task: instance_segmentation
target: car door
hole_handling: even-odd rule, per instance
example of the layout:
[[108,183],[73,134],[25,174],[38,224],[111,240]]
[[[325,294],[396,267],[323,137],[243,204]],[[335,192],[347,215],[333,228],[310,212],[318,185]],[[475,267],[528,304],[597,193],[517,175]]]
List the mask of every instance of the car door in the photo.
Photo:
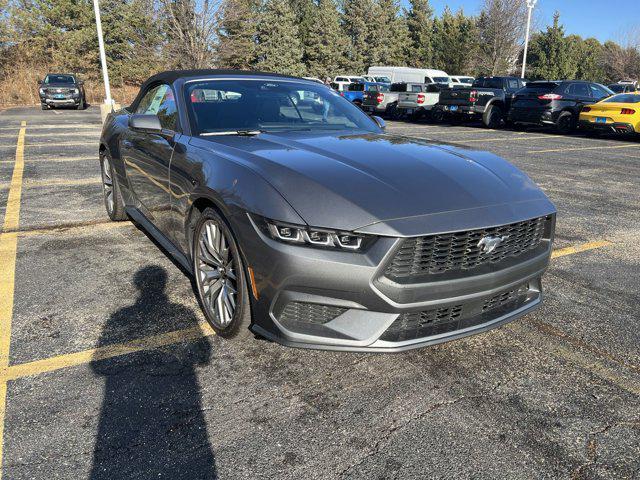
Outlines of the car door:
[[167,230],[167,217],[170,211],[169,168],[175,145],[177,133],[177,113],[174,93],[169,85],[161,84],[152,87],[144,96],[134,112],[135,114],[157,115],[163,128],[162,133],[156,133],[128,130],[121,143],[121,151],[130,187],[139,203],[137,207],[165,234]]
[[596,102],[595,98],[592,97],[590,88],[588,83],[583,83],[581,82],[572,84],[570,88],[571,93],[575,100],[576,104],[576,113],[579,113],[582,108],[585,104],[590,104]]

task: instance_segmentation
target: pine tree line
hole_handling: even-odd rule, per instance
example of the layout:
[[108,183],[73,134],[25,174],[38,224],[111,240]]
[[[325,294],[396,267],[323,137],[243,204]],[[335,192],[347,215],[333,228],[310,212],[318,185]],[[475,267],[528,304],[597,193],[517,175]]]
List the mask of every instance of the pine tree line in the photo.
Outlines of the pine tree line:
[[[485,0],[480,15],[472,16],[445,8],[441,15],[436,16],[428,0],[410,0],[407,8],[402,8],[398,0],[100,0],[110,75],[114,83],[137,84],[155,71],[170,68],[212,68],[254,69],[322,78],[339,74],[363,74],[370,65],[401,65],[442,69],[450,74],[489,75],[518,73],[521,61],[525,0]],[[0,15],[0,71],[6,76],[17,63],[36,70],[78,71],[89,78],[99,78],[98,48],[91,0],[0,0],[4,13]],[[553,24],[531,37],[527,76],[531,78],[582,78],[604,82],[640,77],[640,54],[637,45],[625,46],[566,34],[557,14]]]

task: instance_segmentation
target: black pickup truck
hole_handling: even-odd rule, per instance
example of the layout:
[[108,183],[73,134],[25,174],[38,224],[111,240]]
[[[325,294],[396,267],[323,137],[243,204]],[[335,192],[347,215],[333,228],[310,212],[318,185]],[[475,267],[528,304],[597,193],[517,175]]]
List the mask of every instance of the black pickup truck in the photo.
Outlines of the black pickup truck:
[[55,107],[64,106],[73,107],[79,110],[86,107],[84,83],[78,79],[76,75],[72,74],[50,74],[45,75],[44,80],[38,80],[39,88],[39,95],[42,109],[44,110]]
[[439,102],[433,109],[432,116],[435,120],[441,120],[452,117],[457,119],[464,118],[481,118],[485,126],[492,128],[498,128],[505,119],[515,92],[524,87],[524,83],[521,78],[513,77],[480,77],[474,81],[470,88],[450,88],[441,90]]

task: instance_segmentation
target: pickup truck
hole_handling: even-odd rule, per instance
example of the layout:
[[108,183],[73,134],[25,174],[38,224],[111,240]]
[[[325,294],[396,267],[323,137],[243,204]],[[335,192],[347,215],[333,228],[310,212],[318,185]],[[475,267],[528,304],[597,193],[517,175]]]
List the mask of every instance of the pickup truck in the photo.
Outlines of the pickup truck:
[[427,84],[411,83],[409,87],[408,91],[399,95],[398,102],[398,110],[400,115],[407,115],[412,121],[416,121],[425,116],[430,114],[432,109],[439,101],[442,85],[434,84]]
[[360,82],[349,84],[346,90],[339,92],[341,96],[347,99],[356,105],[360,107],[362,106],[364,99],[364,92],[389,92],[389,84],[370,82]]
[[408,86],[413,84],[402,82],[392,83],[386,92],[383,88],[379,91],[365,91],[363,97],[362,109],[370,114],[374,114],[391,118],[396,118],[398,115],[397,106],[400,93],[408,91]]
[[453,88],[443,89],[440,94],[440,99],[433,111],[433,115],[436,120],[440,120],[453,117],[458,119],[463,118],[480,118],[485,126],[491,128],[499,128],[505,119],[515,93],[525,86],[522,79],[517,77],[482,77],[475,80],[470,88]]

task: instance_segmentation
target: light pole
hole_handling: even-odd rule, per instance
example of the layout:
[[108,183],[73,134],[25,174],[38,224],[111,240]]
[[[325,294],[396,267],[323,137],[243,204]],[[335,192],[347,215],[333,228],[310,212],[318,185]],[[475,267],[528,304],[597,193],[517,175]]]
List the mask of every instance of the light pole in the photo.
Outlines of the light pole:
[[107,68],[106,57],[104,45],[100,13],[98,0],[93,0],[97,31],[101,64],[106,97],[104,104],[101,108],[103,119],[107,116],[105,114],[113,110],[113,101],[111,97],[109,78]]
[[532,10],[537,2],[537,0],[527,0],[527,7],[528,11],[527,22],[524,47],[522,69],[521,78],[525,78],[526,63],[529,39],[531,18],[532,14]]

